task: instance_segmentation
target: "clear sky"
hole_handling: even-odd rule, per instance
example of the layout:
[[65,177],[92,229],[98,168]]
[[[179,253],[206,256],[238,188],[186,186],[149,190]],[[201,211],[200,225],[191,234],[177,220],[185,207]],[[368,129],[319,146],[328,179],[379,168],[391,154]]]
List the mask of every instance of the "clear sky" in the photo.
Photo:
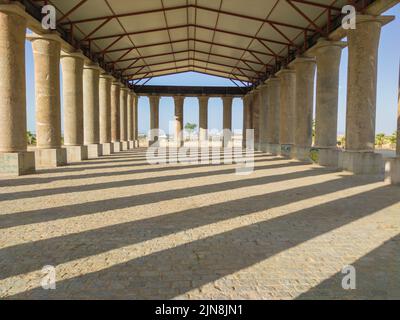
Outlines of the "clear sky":
[[[399,65],[400,55],[400,6],[399,4],[384,14],[396,16],[396,20],[385,26],[382,31],[379,52],[378,84],[377,101],[377,133],[392,134],[396,129],[396,122],[398,91]],[[180,85],[213,86],[234,86],[230,80],[196,73],[190,72],[151,79],[148,85]],[[27,79],[28,130],[35,132],[34,82],[33,61],[31,44],[27,42],[26,49],[27,69],[26,67]],[[348,49],[344,49],[341,63],[340,74],[339,111],[339,120],[338,133],[342,134],[345,130],[347,70]],[[222,100],[218,98],[211,98],[209,104],[209,128],[221,130],[222,126]],[[160,102],[160,128],[168,133],[169,122],[173,120],[174,106],[172,98],[163,97]],[[146,133],[149,128],[149,104],[147,98],[143,97],[139,99],[139,132]],[[198,124],[198,102],[196,98],[186,98],[184,108],[184,123],[190,122]],[[242,130],[243,116],[243,105],[241,99],[234,99],[233,106],[233,129]]]

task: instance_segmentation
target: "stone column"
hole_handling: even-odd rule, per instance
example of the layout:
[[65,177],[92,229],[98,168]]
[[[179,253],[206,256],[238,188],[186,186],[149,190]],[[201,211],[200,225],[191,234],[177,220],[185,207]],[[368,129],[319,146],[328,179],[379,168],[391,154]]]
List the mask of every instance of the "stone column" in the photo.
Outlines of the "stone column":
[[138,110],[139,96],[137,95],[135,95],[134,104],[134,135],[135,147],[139,148],[139,141],[138,124]]
[[100,136],[100,143],[102,146],[102,155],[110,155],[114,152],[113,148],[113,144],[111,142],[111,88],[113,77],[105,73],[101,73],[99,81],[99,114]]
[[339,151],[337,147],[338,107],[339,72],[342,50],[347,44],[340,41],[329,41],[322,39],[310,50],[310,54],[315,55],[317,63],[317,80],[316,103],[316,127],[315,146],[318,151],[318,165],[326,166],[338,167]]
[[199,98],[198,96],[199,104],[199,138],[200,144],[207,144],[208,140],[208,107],[209,97],[207,96],[200,96]]
[[296,74],[294,70],[288,69],[283,69],[276,74],[280,81],[280,135],[281,155],[288,157],[291,155],[292,147],[294,143],[294,118],[295,108],[296,86]]
[[113,146],[114,152],[120,152],[122,148],[120,140],[120,90],[121,86],[119,82],[115,79],[112,83],[111,90],[111,139]]
[[37,137],[36,162],[36,167],[55,167],[65,165],[67,161],[66,149],[61,148],[61,117],[60,94],[60,55],[61,45],[59,36],[52,33],[41,35],[33,33],[26,37],[31,41],[33,50],[35,78],[36,125]]
[[128,91],[128,99],[127,118],[127,130],[128,134],[127,137],[128,143],[128,147],[129,149],[133,149],[135,147],[134,142],[134,94],[132,91]]
[[175,142],[178,147],[180,147],[184,145],[183,125],[184,117],[184,103],[185,97],[183,96],[175,96],[174,98],[175,112],[175,119],[174,130],[175,128],[174,137],[174,144]]
[[88,159],[94,159],[102,155],[102,149],[100,143],[100,137],[99,98],[99,85],[100,69],[98,65],[91,62],[89,62],[84,66],[83,77],[83,84],[84,92],[83,90],[84,122],[84,143],[88,148]]
[[267,152],[274,155],[279,155],[280,153],[280,97],[280,80],[275,77],[270,77],[266,82],[268,89],[268,98],[267,121]]
[[232,109],[233,97],[229,96],[224,96],[226,97],[222,97],[223,103],[223,147],[225,148],[233,144],[232,137]]
[[265,84],[258,86],[258,88],[260,91],[260,103],[259,126],[260,130],[259,137],[259,147],[260,151],[267,152],[267,124],[268,118],[267,118],[269,106],[268,99],[269,94],[268,90],[268,86]]
[[254,131],[254,146],[255,150],[259,150],[260,134],[260,130],[259,126],[260,120],[260,102],[261,104],[260,90],[258,89],[254,89],[252,93],[253,94],[252,99],[252,123]]
[[0,174],[5,174],[20,175],[34,173],[35,169],[35,156],[33,152],[27,152],[27,144],[26,133],[27,129],[26,120],[26,91],[25,68],[25,45],[26,23],[24,7],[16,4],[5,4],[0,6],[0,112],[0,126],[1,130],[0,139]]
[[120,137],[122,145],[122,150],[128,150],[127,128],[127,120],[128,98],[128,93],[129,89],[122,85],[121,84],[120,97]]
[[62,90],[63,94],[64,126],[64,147],[67,152],[67,163],[81,162],[83,160],[88,159],[88,154],[87,147],[83,145],[84,141],[83,136],[83,75],[84,57],[82,53],[78,51],[74,52],[61,51],[61,58],[63,86]]
[[310,153],[312,145],[313,115],[314,91],[314,86],[316,66],[316,61],[314,58],[298,57],[292,63],[296,73],[296,98],[294,124],[294,143],[295,145],[292,151],[292,158],[302,161],[311,161],[310,157]]
[[253,95],[250,91],[250,93],[246,94],[243,99],[243,120],[244,124],[243,129],[243,148],[247,148],[247,139],[249,138],[247,130],[254,130],[253,126],[252,109],[252,103]]
[[160,96],[152,95],[153,96],[149,96],[150,108],[150,128],[151,132],[149,136],[149,144],[150,146],[158,141],[159,137],[159,106]]
[[340,158],[340,167],[356,174],[375,174],[383,172],[383,158],[381,154],[374,153],[375,147],[376,100],[377,82],[377,69],[378,51],[381,28],[384,23],[391,21],[393,17],[358,15],[356,29],[349,29],[347,35],[349,50],[348,77],[347,104],[346,129],[346,150]]

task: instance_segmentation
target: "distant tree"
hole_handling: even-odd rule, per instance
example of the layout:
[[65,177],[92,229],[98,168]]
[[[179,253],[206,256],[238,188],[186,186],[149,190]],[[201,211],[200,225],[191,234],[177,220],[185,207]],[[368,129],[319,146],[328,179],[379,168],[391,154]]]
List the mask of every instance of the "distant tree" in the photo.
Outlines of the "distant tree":
[[26,134],[27,140],[28,145],[35,145],[36,143],[36,135],[29,131],[28,130]]
[[342,148],[346,147],[345,146],[346,138],[347,137],[343,136],[341,137],[340,137],[337,143],[338,146]]
[[185,128],[189,133],[190,134],[194,132],[197,127],[197,124],[190,123],[186,123]]
[[393,134],[388,137],[388,140],[391,145],[391,147],[395,147],[397,143],[397,132],[394,132]]
[[380,133],[376,135],[375,144],[381,148],[382,148],[382,147],[385,143],[386,139],[386,135],[384,133]]

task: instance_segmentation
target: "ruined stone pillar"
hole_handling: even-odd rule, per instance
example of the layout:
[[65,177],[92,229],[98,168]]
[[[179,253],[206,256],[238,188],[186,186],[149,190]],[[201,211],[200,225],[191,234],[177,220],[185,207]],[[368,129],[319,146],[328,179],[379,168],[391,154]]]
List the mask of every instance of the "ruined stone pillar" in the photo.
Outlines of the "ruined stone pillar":
[[153,96],[149,96],[150,108],[150,129],[151,131],[149,137],[149,144],[150,146],[155,143],[159,140],[159,108],[160,96],[152,95]]
[[175,96],[174,98],[175,112],[175,117],[174,122],[175,120],[174,128],[175,132],[174,133],[174,141],[178,147],[180,147],[184,145],[183,127],[184,115],[184,103],[185,97],[183,96]]
[[357,15],[356,25],[356,29],[349,29],[347,35],[349,51],[348,76],[346,130],[346,151],[340,156],[340,167],[345,170],[358,174],[376,174],[383,172],[383,158],[381,154],[374,153],[375,147],[376,101],[377,81],[377,69],[378,51],[381,29],[383,24],[393,20],[393,17],[361,15]]
[[84,122],[84,143],[88,148],[88,158],[91,159],[97,158],[102,155],[102,149],[100,143],[100,137],[99,98],[99,85],[100,69],[98,65],[89,61],[84,67],[83,76],[83,84],[84,92],[83,90]]
[[52,33],[40,35],[33,33],[26,37],[31,41],[33,50],[35,77],[35,92],[36,114],[37,147],[36,151],[36,167],[55,167],[67,164],[67,157],[66,150],[61,147],[61,117],[60,94],[60,55],[61,45],[59,36]]
[[267,123],[268,119],[267,118],[269,106],[268,97],[269,96],[268,87],[266,84],[263,84],[258,87],[260,91],[260,104],[259,125],[260,130],[259,137],[259,149],[264,152],[267,152]]
[[127,133],[128,146],[129,150],[134,148],[134,94],[131,90],[128,93],[128,98],[127,117],[127,129],[128,135]]
[[127,129],[127,119],[128,99],[128,93],[129,89],[122,85],[121,84],[120,97],[120,137],[122,145],[122,150],[128,150]]
[[339,72],[342,50],[347,44],[340,41],[329,41],[322,39],[310,50],[310,54],[315,55],[317,63],[317,80],[316,103],[316,127],[315,146],[318,151],[318,163],[323,166],[338,167],[339,151],[337,147],[338,107]]
[[199,138],[200,144],[206,144],[208,141],[208,107],[209,97],[207,96],[200,96],[199,98],[198,96],[199,104]]
[[295,109],[296,87],[296,74],[294,70],[288,69],[283,69],[276,74],[280,81],[280,135],[281,155],[289,157],[291,154],[292,147],[294,143],[294,117]]
[[35,169],[35,156],[33,152],[27,152],[27,142],[26,133],[27,129],[26,104],[25,56],[25,45],[26,23],[25,14],[23,6],[16,4],[1,4],[0,9],[0,123],[1,132],[0,137],[0,173],[5,174],[20,175],[34,173]]
[[115,78],[112,83],[111,90],[111,139],[113,146],[114,152],[120,152],[122,148],[121,149],[120,134],[120,90],[121,86],[119,82]]
[[224,96],[226,97],[222,97],[223,103],[223,147],[227,147],[233,143],[232,138],[232,109],[233,97],[229,96]]
[[310,152],[312,145],[313,115],[314,91],[314,87],[316,64],[315,58],[297,57],[292,63],[296,73],[296,98],[294,124],[294,147],[292,151],[292,158],[302,161],[310,161]]
[[83,75],[84,57],[82,53],[78,51],[74,52],[61,51],[61,58],[63,86],[62,91],[63,95],[64,127],[64,147],[67,152],[67,163],[79,162],[88,158],[88,154],[87,147],[82,144],[84,144],[83,133]]
[[113,77],[105,73],[101,73],[99,81],[99,114],[100,136],[100,143],[102,146],[102,155],[109,155],[114,152],[113,148],[113,144],[111,142],[111,88]]
[[265,82],[268,87],[268,96],[267,123],[266,137],[267,141],[267,152],[274,155],[279,155],[280,153],[280,97],[280,80],[275,77],[271,77]]

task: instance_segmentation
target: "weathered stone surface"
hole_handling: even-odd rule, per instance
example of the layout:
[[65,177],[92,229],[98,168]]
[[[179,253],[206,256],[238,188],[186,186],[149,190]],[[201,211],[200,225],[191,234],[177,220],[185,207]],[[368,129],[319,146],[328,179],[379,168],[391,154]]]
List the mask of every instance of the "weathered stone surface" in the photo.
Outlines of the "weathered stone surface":
[[36,148],[35,151],[35,159],[36,167],[39,168],[55,168],[61,166],[65,166],[67,163],[67,150],[64,148],[52,148],[44,149]]
[[35,171],[35,156],[34,152],[29,152],[25,152],[7,153],[0,153],[0,174],[11,175],[18,175],[16,176],[22,175],[33,174]]
[[83,160],[87,160],[88,158],[88,150],[87,146],[64,146],[65,150],[66,148],[67,163],[75,163],[80,162]]

